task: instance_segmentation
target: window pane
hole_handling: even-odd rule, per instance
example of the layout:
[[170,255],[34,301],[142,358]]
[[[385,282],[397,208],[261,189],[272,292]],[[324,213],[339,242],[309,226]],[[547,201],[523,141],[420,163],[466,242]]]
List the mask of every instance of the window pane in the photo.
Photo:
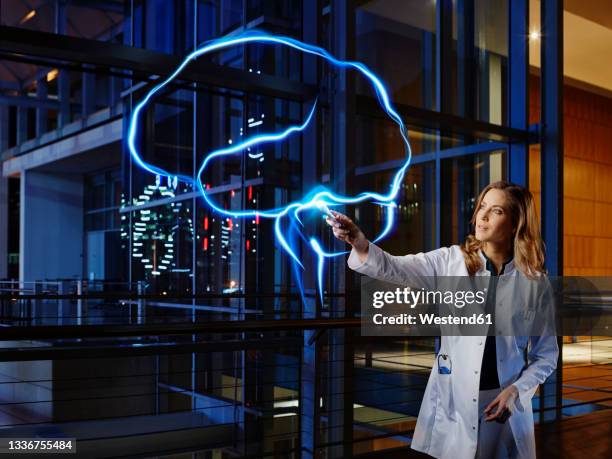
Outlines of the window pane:
[[462,243],[467,235],[473,231],[470,223],[478,195],[485,186],[494,181],[505,179],[507,173],[506,168],[506,152],[502,150],[489,153],[449,159],[442,161],[441,181],[448,185],[441,187],[441,214],[442,218],[441,233],[441,245],[445,246]]
[[[435,75],[434,71],[435,53],[435,3],[430,0],[399,1],[395,0],[375,0],[366,2],[356,10],[356,39],[355,43],[357,60],[362,61],[380,77],[387,86],[394,102],[429,108],[435,107]],[[359,94],[375,97],[372,87],[364,78],[358,77],[357,82],[357,90]]]
[[193,233],[192,204],[191,200],[185,200],[147,209],[143,209],[132,212],[132,254],[132,275],[134,281],[143,280],[149,285],[147,291],[151,293],[188,294],[192,292],[192,265]]

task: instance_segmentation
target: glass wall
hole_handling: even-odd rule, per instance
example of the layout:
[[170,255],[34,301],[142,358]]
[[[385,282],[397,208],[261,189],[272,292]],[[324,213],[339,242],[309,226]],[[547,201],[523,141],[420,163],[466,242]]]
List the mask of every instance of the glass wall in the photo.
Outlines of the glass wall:
[[[395,0],[373,0],[359,3],[355,13],[355,57],[376,71],[386,83],[396,103],[442,111],[495,124],[506,124],[506,112],[508,37],[508,6],[506,1],[468,0],[459,0],[451,2],[424,0],[401,1]],[[362,81],[357,81],[357,94],[373,97],[371,89]],[[436,78],[438,67],[442,68],[441,82],[444,87],[436,86]],[[435,54],[439,43],[444,48],[442,53]]]
[[84,197],[85,203],[84,229],[85,233],[85,253],[83,278],[93,281],[117,282],[124,281],[127,275],[127,252],[121,242],[120,232],[121,224],[121,218],[119,210],[121,205],[122,187],[121,175],[119,170],[113,169],[85,175]]

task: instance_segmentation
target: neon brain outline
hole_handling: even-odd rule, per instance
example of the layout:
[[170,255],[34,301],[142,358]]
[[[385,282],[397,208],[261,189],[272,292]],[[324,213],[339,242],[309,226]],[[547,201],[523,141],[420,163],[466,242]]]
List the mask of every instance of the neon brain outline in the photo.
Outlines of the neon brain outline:
[[[372,242],[377,242],[388,234],[394,223],[395,199],[398,195],[401,183],[410,165],[412,153],[407,131],[401,118],[393,107],[383,82],[363,63],[356,61],[343,61],[336,58],[323,48],[288,37],[272,35],[262,31],[251,31],[235,36],[218,38],[203,44],[199,48],[188,54],[172,74],[153,87],[134,108],[130,116],[127,145],[134,163],[149,173],[166,177],[175,183],[179,180],[197,187],[207,206],[214,211],[226,217],[237,218],[267,218],[274,219],[274,229],[276,238],[282,248],[290,257],[295,266],[304,267],[294,248],[296,234],[309,245],[318,256],[317,271],[317,286],[320,299],[323,303],[323,280],[325,259],[343,255],[348,252],[325,252],[317,239],[313,237],[307,240],[299,230],[301,224],[300,213],[308,209],[360,203],[367,201],[372,201],[386,208],[386,221],[383,229]],[[241,153],[248,148],[270,143],[279,142],[296,133],[302,132],[308,127],[317,107],[317,100],[314,101],[306,119],[299,125],[290,126],[282,131],[255,135],[247,138],[239,143],[215,150],[206,155],[198,170],[195,182],[191,177],[175,174],[148,163],[143,160],[136,146],[140,116],[143,109],[159,91],[180,75],[189,63],[201,56],[230,47],[251,43],[268,44],[274,46],[287,46],[304,53],[317,56],[339,68],[356,70],[372,85],[382,109],[397,125],[406,150],[406,160],[394,175],[387,194],[372,192],[363,192],[353,197],[340,195],[321,186],[316,187],[300,200],[292,202],[283,207],[265,210],[229,210],[218,207],[209,197],[201,179],[208,164],[214,159]],[[282,232],[281,221],[285,217],[291,218],[288,237]],[[298,277],[298,284],[304,301],[304,293]]]

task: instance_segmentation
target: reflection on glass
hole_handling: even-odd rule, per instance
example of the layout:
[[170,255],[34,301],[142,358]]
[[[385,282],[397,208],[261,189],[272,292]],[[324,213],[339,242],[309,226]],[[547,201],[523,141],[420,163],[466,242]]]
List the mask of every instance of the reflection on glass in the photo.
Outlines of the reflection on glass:
[[[433,175],[434,166],[433,162],[410,166],[402,185],[396,202],[397,206],[395,213],[395,226],[386,238],[378,243],[381,247],[393,254],[417,253],[426,250],[432,246],[435,233],[434,228],[433,212],[434,198]],[[355,216],[359,224],[370,238],[381,231],[385,223],[385,210],[378,205],[360,206],[356,211]],[[358,179],[361,183],[373,185],[374,189],[384,189],[391,181],[394,173],[388,171],[366,175]]]
[[[435,76],[433,64],[435,60],[435,19],[436,9],[435,2],[428,0],[399,1],[395,0],[374,0],[363,3],[356,11],[356,39],[355,43],[357,60],[362,61],[375,71],[388,87],[393,100],[397,103],[406,104],[427,108],[435,108]],[[357,93],[375,97],[369,84],[358,77],[357,84]]]
[[[158,96],[148,104],[139,129],[138,149],[143,161],[174,174],[192,177],[194,169],[193,158],[193,92],[186,90],[172,91]],[[132,179],[132,204],[137,206],[136,201],[149,201],[141,195],[149,196],[144,190],[160,190],[156,183],[161,178],[140,169],[134,164],[134,173]],[[166,197],[172,195],[193,191],[192,186],[185,182],[180,181],[176,183],[163,184],[168,189],[161,195]],[[167,181],[164,176],[161,181]]]
[[29,30],[65,35],[78,38],[84,38],[105,41],[111,41],[123,31],[121,26],[124,20],[124,11],[120,2],[110,2],[105,8],[94,5],[89,5],[85,2],[71,3],[73,2],[62,2],[58,5],[54,2],[49,2],[38,0],[23,1],[19,0],[5,0],[0,3],[0,24],[6,26],[17,27]]
[[[197,107],[196,134],[196,159],[199,168],[205,157],[214,151],[234,144],[243,140],[245,133],[243,123],[243,99],[238,97],[220,96],[198,92]],[[204,187],[208,188],[230,183],[240,185],[242,178],[241,165],[243,152],[216,158],[209,162],[207,168],[200,177]]]
[[[185,200],[149,208],[144,208],[131,212],[131,242],[132,276],[134,280],[144,280],[148,285],[147,291],[153,293],[186,295],[192,293],[192,249],[194,229],[191,200]],[[156,189],[151,185],[145,191],[145,195],[165,194],[172,193],[165,184],[160,183]],[[126,238],[127,234],[123,231],[122,236]]]
[[[434,337],[423,337],[418,339],[411,338],[376,344],[366,343],[356,345],[354,360],[354,369],[356,376],[356,387],[361,388],[357,392],[354,409],[355,426],[352,437],[364,439],[373,436],[356,422],[375,426],[378,432],[400,433],[399,435],[388,438],[382,444],[375,440],[355,442],[359,453],[364,454],[368,452],[394,447],[405,446],[415,426],[422,398],[434,357]],[[401,383],[391,384],[382,387],[372,386],[371,374],[389,375]]]
[[[3,95],[10,97],[6,105],[8,130],[6,141],[6,148],[11,148],[32,139],[38,139],[42,144],[81,128],[80,124],[74,123],[65,131],[53,132],[51,136],[42,136],[55,130],[94,115],[97,123],[110,117],[123,87],[123,79],[86,72],[79,72],[57,68],[51,60],[47,67],[3,59],[0,65],[4,70],[1,77],[6,86],[3,90]],[[19,104],[19,98],[25,96],[49,101],[48,103],[30,107]]]
[[[213,212],[203,205],[203,200],[197,199],[197,216],[198,220],[196,241],[197,241],[196,255],[197,263],[197,285],[196,289],[198,293],[244,293],[242,262],[244,254],[241,242],[244,229],[245,220],[226,217]],[[212,196],[219,206],[226,209],[240,210],[242,206],[242,194],[239,188],[225,193],[219,193]],[[252,242],[245,242],[245,250],[247,243],[249,252],[256,253],[255,241],[257,236]]]
[[[442,104],[451,113],[497,124],[506,123],[506,106],[508,39],[508,11],[507,0],[496,2],[485,0],[458,0],[452,2],[450,38],[441,37],[436,22],[436,10],[442,2],[427,0],[373,0],[364,2],[356,9],[356,37],[355,44],[357,59],[364,62],[377,73],[388,86],[395,102],[424,108],[440,110]],[[448,70],[450,74],[449,87],[442,90],[447,100],[436,100],[436,46],[440,43],[450,43]],[[366,83],[357,78],[357,94],[374,97]]]
[[[302,120],[301,104],[282,100],[250,95],[245,100],[241,98],[201,93],[198,97],[197,108],[198,118],[196,124],[196,154],[198,165],[213,151],[242,142],[257,135],[281,132],[291,125],[299,124]],[[213,188],[226,184],[241,184],[244,167],[245,179],[262,178],[282,186],[295,186],[289,183],[291,177],[300,173],[301,144],[301,135],[293,135],[280,142],[263,144],[250,147],[243,151],[215,158],[210,161],[201,176],[202,183]]]
[[[407,152],[398,127],[396,123],[389,119],[358,114],[357,118],[355,163],[357,167],[383,163],[395,160],[402,161],[407,159]],[[462,142],[459,138],[442,137],[436,132],[421,129],[408,125],[408,134],[413,156],[434,152],[438,140],[449,146],[459,146]]]

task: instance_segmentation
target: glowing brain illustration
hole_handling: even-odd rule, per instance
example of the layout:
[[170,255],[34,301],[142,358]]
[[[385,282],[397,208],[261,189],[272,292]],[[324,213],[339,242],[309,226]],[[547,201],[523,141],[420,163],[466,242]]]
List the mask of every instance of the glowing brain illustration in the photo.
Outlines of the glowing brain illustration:
[[[164,177],[173,182],[182,181],[198,188],[207,207],[221,216],[233,218],[268,218],[274,220],[274,233],[279,245],[288,254],[295,266],[304,269],[303,263],[298,256],[297,244],[304,240],[304,236],[300,231],[301,222],[300,213],[315,209],[322,210],[333,206],[371,202],[386,207],[386,220],[382,230],[372,242],[382,239],[393,228],[395,202],[405,175],[410,165],[411,157],[411,149],[407,131],[401,118],[394,109],[384,84],[367,66],[360,62],[339,60],[323,48],[305,43],[289,37],[271,35],[265,32],[251,31],[240,35],[219,38],[206,43],[185,57],[172,74],[153,87],[135,106],[131,114],[128,131],[127,146],[134,163],[149,173]],[[317,107],[317,101],[312,101],[312,106],[306,118],[301,124],[288,127],[282,131],[260,134],[249,137],[238,143],[215,150],[206,155],[197,172],[196,179],[187,176],[177,175],[144,161],[137,147],[138,128],[142,111],[158,92],[180,75],[189,63],[201,56],[227,48],[254,43],[264,44],[272,46],[286,46],[304,53],[317,56],[334,66],[359,72],[371,85],[383,110],[398,127],[406,152],[405,161],[392,178],[387,194],[366,191],[354,196],[346,196],[338,194],[322,186],[318,186],[305,195],[301,200],[292,202],[282,207],[263,210],[229,210],[217,206],[209,196],[202,180],[203,175],[211,161],[239,154],[250,148],[265,144],[279,142],[308,128]],[[315,236],[305,240],[318,257],[317,272],[318,291],[321,302],[323,302],[323,283],[325,259],[344,255],[348,252],[326,252]],[[281,222],[285,217],[290,219],[289,229],[283,231]],[[300,286],[303,299],[304,293]],[[296,233],[301,237],[295,238]]]

